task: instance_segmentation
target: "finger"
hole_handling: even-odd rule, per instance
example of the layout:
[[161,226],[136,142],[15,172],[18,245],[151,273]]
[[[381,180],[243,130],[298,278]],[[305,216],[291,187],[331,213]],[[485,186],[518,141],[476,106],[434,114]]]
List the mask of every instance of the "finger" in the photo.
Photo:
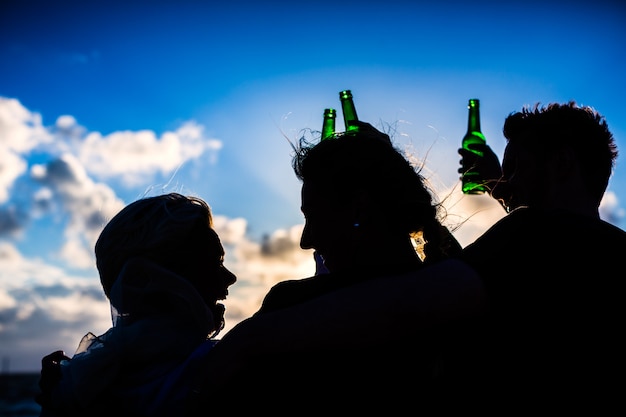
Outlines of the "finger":
[[58,350],[42,358],[42,365],[51,364],[49,363],[56,364],[63,360],[67,360],[71,359],[69,357],[65,355],[64,351],[60,350]]

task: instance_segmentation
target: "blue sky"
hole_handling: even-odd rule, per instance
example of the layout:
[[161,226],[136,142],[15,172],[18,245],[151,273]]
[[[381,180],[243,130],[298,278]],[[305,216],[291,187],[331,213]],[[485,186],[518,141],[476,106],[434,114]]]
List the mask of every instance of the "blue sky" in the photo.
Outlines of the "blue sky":
[[[299,209],[300,185],[292,172],[290,143],[307,129],[320,130],[324,107],[339,107],[338,91],[352,89],[360,119],[392,132],[396,145],[424,163],[423,171],[447,208],[447,221],[462,244],[467,244],[504,214],[487,196],[463,196],[458,193],[458,148],[467,126],[467,99],[480,98],[483,134],[500,157],[505,145],[501,130],[505,116],[527,104],[572,101],[593,106],[605,116],[622,152],[626,152],[626,8],[619,1],[521,2],[448,1],[324,2],[242,1],[62,2],[4,0],[0,5],[0,353],[3,371],[38,371],[41,356],[60,348],[72,354],[83,334],[104,332],[110,325],[109,308],[100,288],[92,248],[105,220],[138,197],[174,191],[197,195],[210,202],[227,254],[226,263],[239,277],[227,301],[227,329],[255,311],[268,288],[280,280],[308,276],[314,271],[310,252],[298,248],[303,219]],[[601,217],[625,229],[626,169],[621,155],[602,205]]]

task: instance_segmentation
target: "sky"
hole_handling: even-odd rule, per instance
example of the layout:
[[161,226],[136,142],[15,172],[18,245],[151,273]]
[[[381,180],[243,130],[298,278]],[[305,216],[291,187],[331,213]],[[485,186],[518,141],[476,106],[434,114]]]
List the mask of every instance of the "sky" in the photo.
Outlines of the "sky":
[[[501,131],[505,116],[527,104],[573,101],[596,108],[606,119],[620,149],[626,151],[626,7],[618,1],[425,1],[235,1],[57,1],[1,0],[0,5],[0,355],[2,372],[39,372],[41,357],[59,348],[72,355],[84,333],[101,334],[111,326],[110,309],[101,289],[92,248],[105,222],[127,204],[139,198],[173,191],[200,196],[210,204],[226,254],[225,265],[239,277],[226,300],[226,331],[255,312],[268,289],[280,280],[304,278],[315,271],[311,252],[298,248],[303,219],[300,209],[300,184],[292,172],[290,141],[320,130],[325,107],[340,108],[338,92],[351,89],[359,118],[391,134],[395,145],[418,163],[444,210],[446,223],[464,247],[505,214],[488,196],[463,196],[459,189],[457,149],[467,128],[467,100],[480,99],[482,130],[495,153],[501,157],[506,143]],[[601,218],[625,229],[626,163],[620,155],[601,207]]]

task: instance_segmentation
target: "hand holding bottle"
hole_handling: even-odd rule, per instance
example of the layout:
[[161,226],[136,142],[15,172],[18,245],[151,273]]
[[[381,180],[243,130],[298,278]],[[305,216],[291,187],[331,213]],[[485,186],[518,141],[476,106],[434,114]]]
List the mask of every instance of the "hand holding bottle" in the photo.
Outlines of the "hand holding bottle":
[[484,183],[490,194],[495,186],[502,177],[502,172],[501,165],[497,156],[487,143],[475,143],[468,145],[469,150],[462,147],[458,149],[458,153],[461,155],[460,166],[458,170],[462,177],[465,172],[472,171],[480,172]]
[[357,120],[352,122],[352,126],[358,129],[359,135],[364,136],[375,137],[388,143],[391,144],[391,139],[387,134],[380,131],[373,126],[369,123]]
[[62,375],[61,366],[61,362],[71,360],[62,350],[58,350],[42,358],[41,362],[42,366],[40,373],[40,377],[38,384],[40,391],[35,397],[35,401],[40,405],[47,405],[51,400],[52,392],[61,379]]

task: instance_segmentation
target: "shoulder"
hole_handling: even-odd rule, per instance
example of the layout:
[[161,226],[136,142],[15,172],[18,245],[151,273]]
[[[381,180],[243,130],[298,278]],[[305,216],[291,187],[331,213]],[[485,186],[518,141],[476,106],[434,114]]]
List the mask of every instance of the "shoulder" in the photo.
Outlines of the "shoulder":
[[551,224],[555,224],[567,238],[574,239],[582,239],[588,241],[594,241],[594,244],[600,246],[619,245],[623,250],[626,239],[626,231],[598,217],[587,216],[575,213],[563,211],[554,211],[550,215]]
[[388,277],[384,277],[381,279],[391,280],[397,283],[404,281],[411,281],[424,282],[431,281],[443,284],[454,281],[467,280],[478,280],[479,275],[472,265],[463,259],[454,257],[441,260],[418,269],[399,275]]
[[427,275],[439,275],[443,273],[459,273],[465,276],[477,276],[476,271],[466,262],[460,259],[454,258],[447,258],[449,259],[442,260],[434,264],[428,266],[421,270],[418,270],[417,273]]
[[328,292],[333,283],[333,278],[332,274],[323,274],[301,279],[295,279],[283,281],[276,284],[270,289],[264,298],[258,313],[263,313],[291,306],[306,301],[319,295]]
[[394,308],[401,310],[400,304],[406,299],[410,311],[417,306],[441,305],[449,306],[454,304],[451,299],[465,300],[470,299],[474,301],[483,297],[483,287],[482,280],[478,272],[468,263],[463,260],[454,258],[449,258],[410,272],[399,275],[382,277],[361,283],[354,287],[353,294],[359,287],[361,291],[368,291],[380,301],[381,294],[387,293],[398,303]]
[[[415,279],[424,282],[429,286],[439,288],[441,293],[447,296],[463,298],[472,293],[476,295],[482,296],[483,292],[483,283],[480,275],[474,267],[469,263],[461,259],[453,258],[449,258],[428,266],[413,273]],[[436,290],[433,294],[439,294]]]
[[277,297],[295,291],[301,291],[307,288],[314,287],[321,281],[324,279],[324,276],[320,275],[299,279],[292,279],[279,282],[272,286],[265,297],[266,301],[268,298]]
[[626,231],[604,220],[600,220],[599,223],[598,228],[601,228],[605,234],[613,238],[622,242],[626,241]]
[[518,230],[523,230],[529,227],[534,227],[540,223],[544,222],[546,217],[545,214],[525,207],[522,207],[514,210],[507,214],[496,222],[483,233],[476,241],[480,241],[487,238],[491,239],[497,237],[498,239],[511,237],[511,234]]

